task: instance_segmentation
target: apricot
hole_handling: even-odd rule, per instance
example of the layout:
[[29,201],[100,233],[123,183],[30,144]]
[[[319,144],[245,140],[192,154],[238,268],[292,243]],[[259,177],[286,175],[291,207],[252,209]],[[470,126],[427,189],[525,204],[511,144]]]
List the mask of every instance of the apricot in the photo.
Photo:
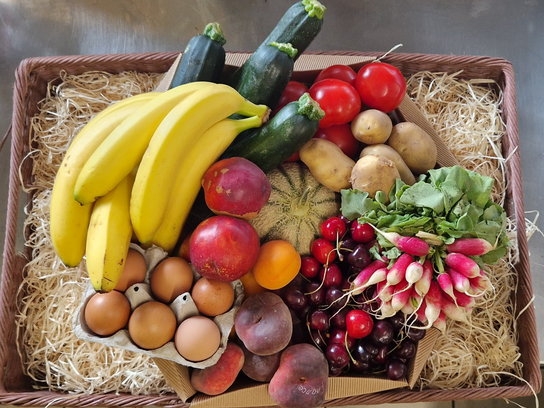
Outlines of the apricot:
[[240,346],[245,354],[245,361],[242,370],[245,375],[254,380],[260,382],[269,382],[275,373],[279,366],[281,355],[281,351],[277,353],[266,356],[260,356],[255,354],[250,351],[241,343]]
[[225,350],[219,359],[217,363],[212,366],[201,369],[194,369],[191,376],[191,385],[198,391],[211,396],[220,394],[226,391],[234,383],[244,364],[245,355],[240,346],[233,342],[229,341]]
[[203,176],[202,183],[206,203],[210,210],[219,215],[228,215],[249,220],[257,216],[269,199],[271,192],[271,185],[265,173],[254,163],[238,156],[218,161],[209,168]]
[[293,280],[300,270],[301,264],[301,257],[292,244],[284,240],[273,240],[267,242],[261,246],[257,260],[252,269],[252,272],[258,284],[263,287],[270,290],[275,290],[284,287]]
[[260,248],[260,240],[256,231],[247,221],[229,216],[219,215],[207,219],[201,222],[192,233],[189,245],[190,259],[193,267],[198,273],[206,278],[230,282],[238,279],[250,271],[257,259]]
[[269,384],[269,392],[270,396],[275,403],[281,407],[286,408],[314,408],[323,405],[328,387],[328,364],[322,352],[314,346],[309,344],[298,344],[287,347],[281,356],[280,364]]
[[242,304],[235,318],[235,327],[236,333],[247,349],[253,353],[262,356],[270,355],[278,352],[284,349],[289,343],[292,335],[293,325],[290,311],[279,295],[271,292],[261,292],[248,297]]

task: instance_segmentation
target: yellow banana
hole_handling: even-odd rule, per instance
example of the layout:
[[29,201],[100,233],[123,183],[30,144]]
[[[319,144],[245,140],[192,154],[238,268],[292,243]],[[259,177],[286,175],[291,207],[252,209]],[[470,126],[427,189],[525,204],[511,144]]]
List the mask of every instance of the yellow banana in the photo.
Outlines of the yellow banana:
[[50,208],[50,232],[53,246],[57,254],[64,264],[71,267],[79,264],[85,252],[86,238],[93,204],[83,206],[72,197],[76,180],[84,163],[112,131],[133,112],[156,97],[159,93],[145,93],[127,98],[111,105],[99,113],[85,125],[72,141],[64,157],[55,179],[52,194]]
[[259,115],[239,120],[225,119],[217,123],[208,129],[195,144],[183,162],[176,176],[171,196],[168,202],[163,221],[154,236],[151,242],[169,252],[174,248],[193,204],[200,190],[202,178],[209,167],[214,163],[233,141],[239,133],[245,130],[261,126],[262,119]]
[[192,94],[175,107],[164,119],[156,130],[142,159],[137,173],[131,198],[130,210],[134,231],[140,242],[145,243],[151,240],[162,222],[171,193],[173,182],[182,162],[198,139],[209,127],[235,113],[239,113],[246,116],[257,116],[262,117],[269,111],[265,105],[256,105],[245,99],[235,90],[227,85],[215,84]]
[[108,193],[96,200],[92,212],[88,232],[85,256],[88,274],[95,290],[108,292],[114,289],[117,284],[122,273],[133,232],[129,214],[129,201],[135,175],[134,170]]
[[131,115],[119,126],[115,129],[85,163],[77,180],[74,190],[74,198],[82,204],[88,204],[110,191],[139,164],[153,134],[166,115],[181,101],[196,91],[214,85],[210,82],[192,82],[169,90],[161,94],[148,105],[138,110]]

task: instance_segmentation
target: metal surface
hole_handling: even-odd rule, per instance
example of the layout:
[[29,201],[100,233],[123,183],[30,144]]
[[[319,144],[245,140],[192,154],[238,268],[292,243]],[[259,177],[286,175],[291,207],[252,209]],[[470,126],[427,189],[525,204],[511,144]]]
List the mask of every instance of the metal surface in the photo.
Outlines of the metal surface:
[[[536,212],[544,210],[542,179],[544,171],[542,134],[544,82],[541,77],[544,72],[544,2],[540,0],[513,1],[509,0],[459,0],[450,2],[431,0],[322,0],[327,7],[323,29],[309,50],[347,50],[383,52],[402,42],[401,52],[416,53],[493,56],[512,61],[516,74],[516,80],[525,206],[528,218],[534,220]],[[23,58],[39,56],[181,51],[190,38],[201,31],[206,23],[217,20],[222,26],[227,38],[226,49],[233,51],[251,51],[262,41],[294,0],[232,0],[228,1],[130,0],[113,1],[95,0],[82,1],[66,0],[0,0],[0,138],[7,130],[11,121],[13,72]],[[544,339],[544,237],[536,232],[529,241],[539,338]],[[9,159],[9,139],[0,154],[0,187],[4,193],[0,197],[0,237],[4,238]],[[544,341],[540,345],[540,359],[544,361]],[[537,226],[543,225],[539,219]]]

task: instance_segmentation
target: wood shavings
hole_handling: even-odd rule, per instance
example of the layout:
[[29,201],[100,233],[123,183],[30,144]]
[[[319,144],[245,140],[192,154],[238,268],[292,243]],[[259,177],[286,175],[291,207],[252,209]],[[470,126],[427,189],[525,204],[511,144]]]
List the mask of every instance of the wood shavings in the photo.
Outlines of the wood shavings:
[[[517,287],[517,276],[513,267],[518,258],[514,220],[509,218],[507,232],[512,244],[508,255],[492,266],[488,266],[485,272],[490,279],[494,290],[478,300],[467,323],[448,320],[446,330],[438,339],[432,354],[421,374],[420,388],[450,389],[499,386],[523,378],[518,343],[516,323],[516,306],[513,301],[512,288]],[[506,194],[505,165],[508,158],[503,158],[501,142],[505,129],[501,116],[502,93],[492,80],[464,80],[459,78],[461,71],[453,74],[422,72],[411,77],[407,82],[407,93],[419,107],[463,167],[493,178],[495,182],[491,198],[497,203],[504,205]],[[512,376],[499,375],[503,372],[509,372]]]

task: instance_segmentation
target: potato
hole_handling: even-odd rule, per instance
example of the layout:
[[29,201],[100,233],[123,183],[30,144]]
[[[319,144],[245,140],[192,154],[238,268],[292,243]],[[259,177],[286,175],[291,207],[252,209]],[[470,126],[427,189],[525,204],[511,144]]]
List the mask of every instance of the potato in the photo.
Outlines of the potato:
[[416,124],[409,122],[401,122],[394,126],[387,143],[391,147],[396,150],[413,173],[418,174],[424,173],[435,167],[437,159],[437,148],[433,139],[422,129]]
[[388,145],[384,144],[378,144],[372,145],[366,147],[361,151],[360,156],[361,157],[372,154],[377,155],[383,156],[391,160],[395,164],[403,182],[409,185],[413,185],[416,181],[415,177],[402,158],[393,148]]
[[386,113],[375,109],[369,109],[358,114],[351,123],[351,129],[353,134],[356,139],[368,145],[383,143],[387,141],[390,136],[393,126],[392,121]]
[[396,179],[400,179],[400,175],[394,163],[386,157],[372,154],[364,156],[358,160],[352,170],[350,179],[353,189],[358,189],[369,194],[370,197],[374,198],[377,191],[384,191],[387,195],[394,185]]
[[311,173],[318,182],[332,190],[339,193],[341,189],[351,188],[351,184],[349,180],[355,161],[343,153],[341,149],[335,144],[325,139],[311,138],[299,151],[300,159],[309,169]]

